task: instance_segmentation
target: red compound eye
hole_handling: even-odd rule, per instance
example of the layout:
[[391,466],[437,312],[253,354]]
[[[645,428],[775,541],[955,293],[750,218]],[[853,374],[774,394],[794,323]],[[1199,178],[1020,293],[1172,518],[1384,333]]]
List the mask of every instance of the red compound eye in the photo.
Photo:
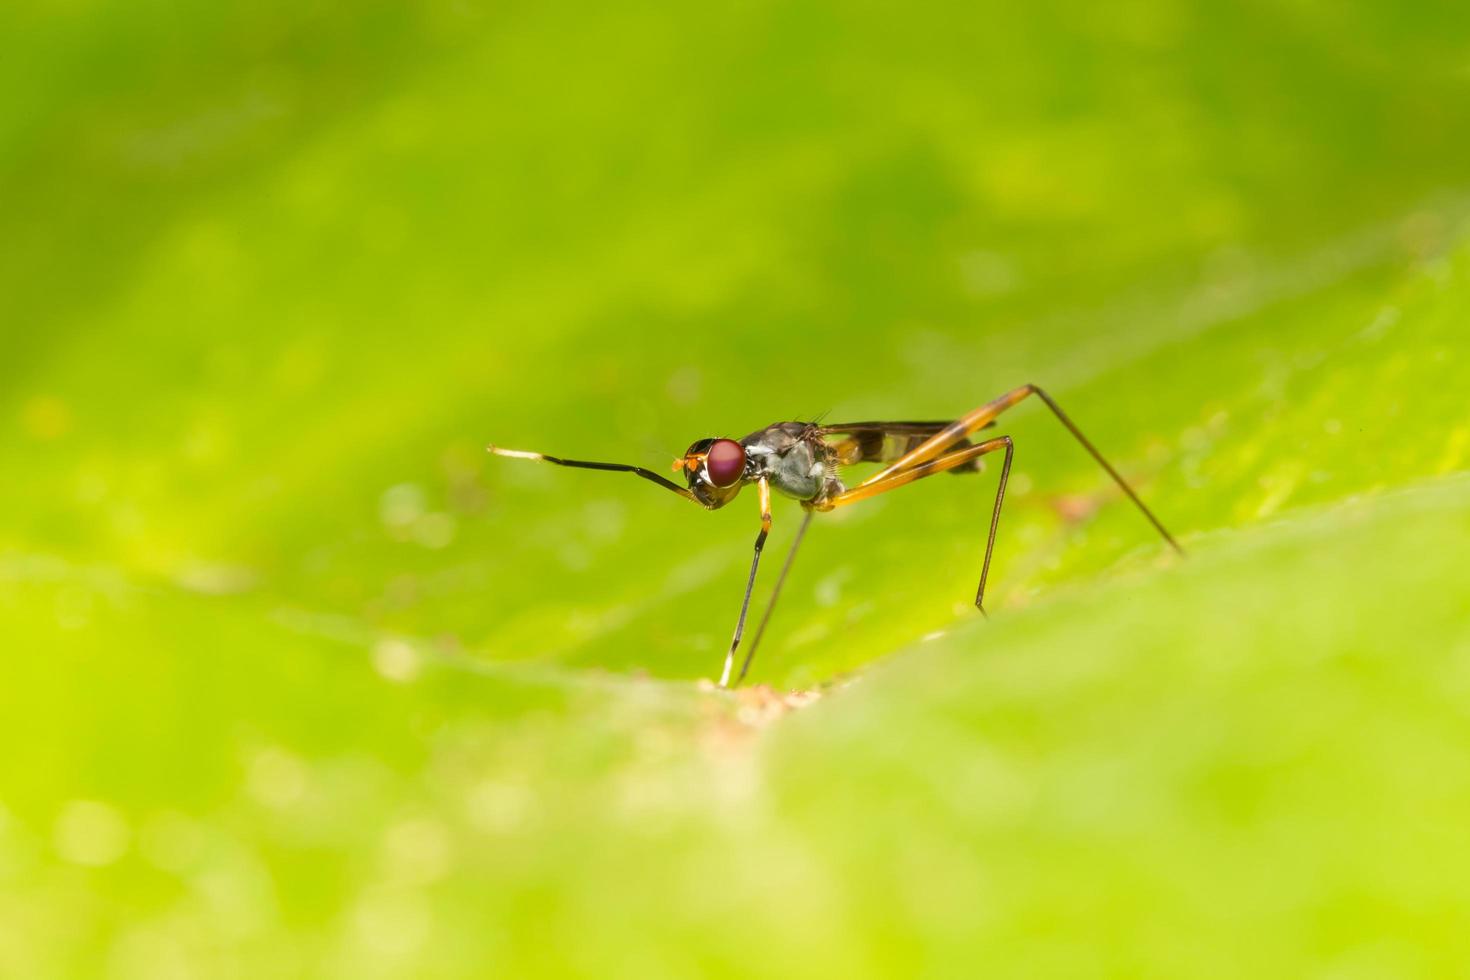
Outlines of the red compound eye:
[[710,481],[715,487],[728,488],[738,483],[743,475],[745,464],[745,451],[739,443],[728,439],[718,439],[707,450],[706,469]]

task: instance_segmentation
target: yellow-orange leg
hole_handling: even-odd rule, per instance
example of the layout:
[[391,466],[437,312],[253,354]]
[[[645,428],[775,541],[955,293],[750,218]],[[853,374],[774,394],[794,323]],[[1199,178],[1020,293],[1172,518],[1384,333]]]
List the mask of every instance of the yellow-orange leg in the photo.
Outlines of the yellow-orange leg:
[[983,600],[1003,501],[1013,456],[1013,444],[1010,436],[1000,436],[975,445],[956,450],[875,483],[870,481],[828,500],[826,509],[842,506],[872,497],[930,475],[953,469],[985,454],[1003,449],[1005,453],[992,512],[982,570],[974,604],[984,613]]
[[947,449],[993,422],[1001,413],[1034,394],[1044,402],[1057,418],[1108,474],[1177,553],[1184,551],[1128,484],[1047,393],[1034,384],[1028,384],[1011,391],[977,408],[949,425],[859,485],[855,490],[886,482],[941,456]]
[[751,596],[756,578],[762,550],[771,528],[771,495],[769,482],[763,478],[758,481],[761,516],[761,529],[755,541],[753,558],[744,597],[732,640],[724,664],[719,684],[723,688],[729,687],[735,653],[741,641]]

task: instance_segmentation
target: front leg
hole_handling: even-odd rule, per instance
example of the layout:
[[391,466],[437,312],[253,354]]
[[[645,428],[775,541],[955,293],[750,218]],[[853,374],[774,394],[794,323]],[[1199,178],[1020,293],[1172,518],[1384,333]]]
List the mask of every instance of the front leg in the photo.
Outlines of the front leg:
[[771,494],[768,480],[763,477],[758,482],[761,517],[761,528],[754,545],[754,553],[744,597],[730,647],[727,654],[719,683],[722,688],[728,688],[736,651],[741,641],[751,596],[756,578],[762,550],[771,526]]

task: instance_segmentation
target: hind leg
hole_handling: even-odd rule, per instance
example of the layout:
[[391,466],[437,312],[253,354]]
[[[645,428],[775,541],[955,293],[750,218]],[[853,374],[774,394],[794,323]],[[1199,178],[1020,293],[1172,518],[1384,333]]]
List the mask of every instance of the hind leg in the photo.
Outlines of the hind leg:
[[1003,412],[1034,394],[1042,400],[1061,423],[1107,473],[1176,552],[1183,554],[1183,550],[1131,487],[1045,391],[1033,384],[1027,384],[1011,391],[973,410],[926,439],[854,489],[859,490],[871,485],[883,484],[923,465],[941,458],[958,443],[991,423]]

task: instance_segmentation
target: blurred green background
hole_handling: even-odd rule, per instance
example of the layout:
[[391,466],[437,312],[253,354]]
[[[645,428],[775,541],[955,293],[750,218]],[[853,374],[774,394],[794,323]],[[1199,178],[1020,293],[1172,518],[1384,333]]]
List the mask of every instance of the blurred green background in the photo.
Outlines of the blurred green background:
[[[0,14],[0,634],[0,977],[900,976],[1405,977],[1462,975],[1470,955],[1470,608],[1463,565],[1469,547],[1470,7],[1448,2],[918,4],[544,5],[18,0]],[[743,434],[778,419],[949,418],[1027,380],[1047,386],[1193,552],[1177,562],[1039,405],[1007,415],[1018,454],[984,623],[970,607],[994,476],[934,479],[815,523],[745,694],[709,691],[733,623],[757,521],[753,494],[712,516],[632,479],[486,458],[485,443],[663,467],[696,437]],[[770,554],[780,557],[801,511],[781,500]]]

